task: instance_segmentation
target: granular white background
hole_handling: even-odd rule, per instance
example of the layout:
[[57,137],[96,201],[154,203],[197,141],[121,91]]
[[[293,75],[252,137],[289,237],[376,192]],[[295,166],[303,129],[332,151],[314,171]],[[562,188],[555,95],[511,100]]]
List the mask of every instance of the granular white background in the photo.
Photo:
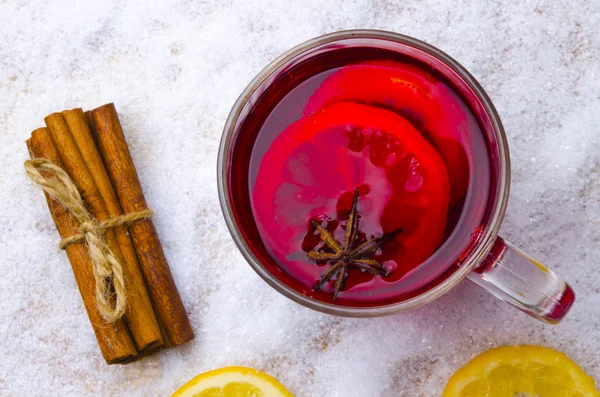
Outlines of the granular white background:
[[[599,0],[471,1],[462,0],[392,1],[368,0],[341,1],[222,0],[145,2],[109,0],[99,1],[0,0],[0,301],[0,395],[81,396],[166,396],[199,372],[229,365],[249,365],[278,377],[297,397],[438,397],[451,373],[481,351],[503,344],[527,343],[550,346],[564,351],[600,381],[600,72],[600,4]],[[440,299],[417,311],[376,319],[337,319],[299,306],[275,292],[251,270],[233,244],[219,210],[215,173],[218,143],[227,114],[244,87],[269,61],[296,44],[321,34],[347,28],[380,28],[410,35],[436,45],[466,66],[487,90],[503,119],[512,153],[512,192],[502,234],[565,277],[577,293],[577,302],[566,320],[556,327],[540,324],[466,281]],[[155,223],[197,336],[193,342],[126,366],[107,366],[100,355],[65,254],[57,249],[58,237],[40,190],[25,178],[22,163],[28,157],[24,141],[48,113],[74,107],[91,108],[115,101],[150,205],[156,212]]]

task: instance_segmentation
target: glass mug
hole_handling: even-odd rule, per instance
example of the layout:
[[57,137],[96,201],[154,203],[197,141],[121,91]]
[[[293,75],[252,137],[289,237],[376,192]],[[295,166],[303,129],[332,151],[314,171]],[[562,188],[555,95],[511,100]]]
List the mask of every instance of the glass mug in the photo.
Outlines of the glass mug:
[[[547,323],[557,323],[565,316],[575,299],[574,293],[567,283],[541,264],[513,245],[497,235],[503,219],[509,195],[510,177],[509,153],[505,134],[499,116],[484,90],[468,71],[445,53],[430,45],[410,37],[394,33],[374,30],[353,30],[328,34],[308,41],[290,50],[272,62],[259,73],[239,97],[227,119],[219,149],[217,177],[220,202],[227,226],[237,246],[252,268],[270,285],[285,296],[302,305],[329,314],[352,317],[371,317],[391,314],[418,307],[437,298],[466,278],[481,286],[499,298],[518,308],[527,314]],[[237,208],[248,204],[250,199],[247,186],[232,176],[236,162],[240,161],[239,146],[248,157],[252,147],[252,139],[242,125],[250,113],[259,105],[263,94],[295,66],[337,49],[354,48],[375,48],[398,53],[428,65],[441,74],[458,90],[476,118],[486,140],[491,173],[491,184],[484,215],[478,234],[464,251],[454,255],[448,270],[432,279],[424,263],[422,272],[415,271],[410,277],[427,280],[419,291],[396,302],[366,306],[350,306],[321,301],[301,293],[282,278],[282,271],[277,272],[270,266],[255,225],[252,220],[252,210]],[[443,244],[434,255],[444,255]]]

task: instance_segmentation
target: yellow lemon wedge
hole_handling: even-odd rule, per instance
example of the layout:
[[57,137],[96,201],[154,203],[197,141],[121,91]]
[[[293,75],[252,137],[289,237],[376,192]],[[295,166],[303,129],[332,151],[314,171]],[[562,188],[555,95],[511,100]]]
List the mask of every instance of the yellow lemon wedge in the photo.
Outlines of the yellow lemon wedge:
[[237,366],[231,366],[203,373],[195,377],[176,391],[171,397],[295,397],[288,391],[274,378],[265,373],[255,369]]
[[553,349],[537,346],[505,346],[489,350],[477,356],[452,375],[441,397],[511,397],[515,396],[540,397],[600,397],[600,392],[595,388],[594,379],[589,376],[573,361],[564,354]]

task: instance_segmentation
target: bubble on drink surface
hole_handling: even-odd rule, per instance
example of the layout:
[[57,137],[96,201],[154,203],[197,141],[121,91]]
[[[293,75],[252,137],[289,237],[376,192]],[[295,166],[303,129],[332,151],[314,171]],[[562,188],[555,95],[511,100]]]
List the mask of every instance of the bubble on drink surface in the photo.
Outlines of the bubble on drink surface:
[[394,260],[383,261],[382,265],[388,272],[392,272],[397,269],[398,265],[397,264]]
[[416,174],[411,174],[413,175],[410,175],[405,183],[405,190],[409,192],[415,192],[419,190],[422,187],[423,183],[423,179],[420,175]]

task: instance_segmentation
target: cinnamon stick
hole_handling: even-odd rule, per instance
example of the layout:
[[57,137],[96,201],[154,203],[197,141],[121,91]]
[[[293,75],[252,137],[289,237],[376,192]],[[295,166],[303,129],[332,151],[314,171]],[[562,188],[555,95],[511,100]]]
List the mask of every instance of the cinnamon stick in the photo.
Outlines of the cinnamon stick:
[[[65,248],[83,301],[102,354],[108,364],[127,362],[135,358],[137,352],[125,322],[121,319],[110,325],[106,324],[97,309],[95,295],[95,281],[92,269],[92,265],[84,243],[72,243]],[[31,158],[44,158],[48,159],[58,166],[63,167],[61,159],[49,132],[45,127],[33,131],[31,139],[27,140],[27,144]],[[71,236],[79,232],[79,225],[61,205],[46,194],[47,201],[50,212],[60,236],[64,238]]]
[[[125,316],[128,325],[138,350],[141,351],[164,345],[160,330],[137,259],[133,243],[130,237],[126,226],[114,228],[114,234],[123,259],[122,264],[127,283],[126,287],[128,304]],[[86,179],[86,186],[94,184],[101,198],[108,217],[115,217],[123,214],[123,212],[97,148],[92,137],[84,112],[80,109],[67,110],[60,112],[69,131],[60,131],[60,136],[54,139],[62,142],[69,150],[74,151],[69,135],[71,135],[82,157],[74,156],[76,168],[81,169],[86,168],[91,175],[91,179]],[[52,116],[51,125],[61,124],[57,116]],[[95,215],[100,219],[105,214],[102,207]],[[106,232],[106,238],[110,240],[111,232]],[[90,194],[88,189],[88,199]]]
[[[153,224],[150,220],[144,220],[129,226],[141,269],[145,277],[154,307],[169,342],[173,345],[179,345],[191,340],[194,336],[188,317],[171,274],[169,267]],[[107,104],[91,111],[92,126],[91,131],[104,162],[124,213],[136,212],[148,209],[136,170],[126,143],[114,104]]]

